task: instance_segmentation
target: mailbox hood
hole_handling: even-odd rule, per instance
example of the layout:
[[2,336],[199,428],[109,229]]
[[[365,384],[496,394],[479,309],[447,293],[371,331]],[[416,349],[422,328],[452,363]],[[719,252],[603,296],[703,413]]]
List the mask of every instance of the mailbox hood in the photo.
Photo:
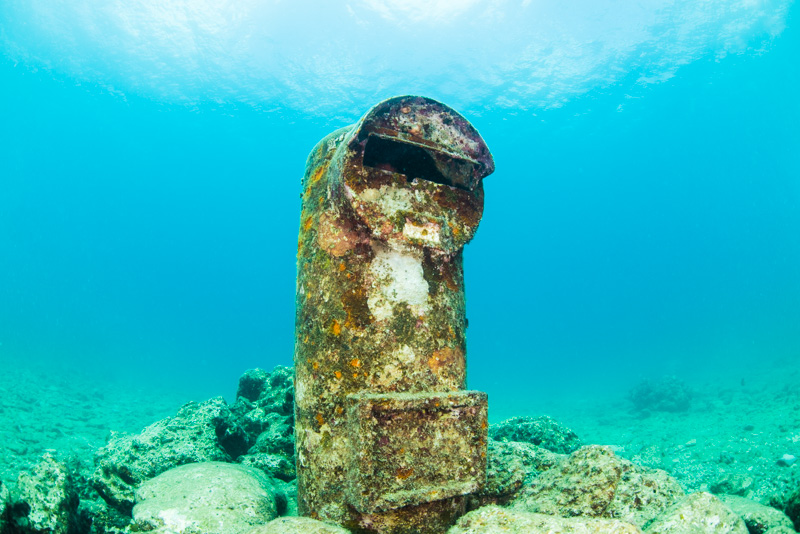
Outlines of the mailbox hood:
[[463,117],[451,108],[430,98],[415,96],[402,96],[389,99],[373,107],[356,126],[356,134],[349,148],[356,153],[360,153],[363,166],[404,174],[409,180],[420,179],[472,191],[477,188],[481,180],[494,171],[494,163],[490,151],[474,127]]

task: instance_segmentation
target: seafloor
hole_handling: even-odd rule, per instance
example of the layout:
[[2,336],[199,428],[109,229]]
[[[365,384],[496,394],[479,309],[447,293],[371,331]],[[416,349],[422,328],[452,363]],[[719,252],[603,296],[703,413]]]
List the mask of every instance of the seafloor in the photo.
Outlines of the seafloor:
[[[800,456],[800,370],[777,370],[739,382],[721,381],[691,387],[675,378],[635,385],[604,398],[572,398],[543,403],[521,394],[519,404],[495,407],[494,422],[511,415],[550,415],[577,433],[583,444],[609,445],[616,454],[644,466],[664,469],[687,490],[740,495],[765,504],[779,501],[781,496],[800,487],[800,463],[792,459]],[[135,433],[155,421],[174,414],[186,399],[176,392],[129,387],[112,379],[98,381],[79,374],[6,366],[0,386],[0,480],[12,486],[20,471],[32,469],[48,450],[77,471],[92,472],[94,451],[106,444],[112,431]],[[233,382],[225,396],[230,400],[238,385]]]

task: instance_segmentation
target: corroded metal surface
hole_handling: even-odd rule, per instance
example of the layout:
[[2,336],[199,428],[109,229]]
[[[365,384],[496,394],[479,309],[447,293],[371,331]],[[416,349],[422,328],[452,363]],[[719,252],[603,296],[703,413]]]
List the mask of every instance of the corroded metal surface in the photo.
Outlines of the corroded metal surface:
[[[478,392],[462,392],[466,384],[466,328],[462,248],[476,232],[483,210],[483,178],[495,169],[490,152],[476,130],[462,116],[440,103],[423,97],[397,97],[378,104],[353,126],[336,131],[320,141],[309,156],[303,183],[303,203],[299,236],[295,365],[298,492],[300,514],[340,523],[350,529],[366,532],[441,532],[463,511],[464,495],[480,487],[485,479],[486,429],[486,397]],[[427,469],[407,471],[414,462],[428,462]],[[367,443],[369,436],[378,436],[379,443]],[[385,434],[393,426],[399,437]],[[409,447],[396,446],[405,438]]]

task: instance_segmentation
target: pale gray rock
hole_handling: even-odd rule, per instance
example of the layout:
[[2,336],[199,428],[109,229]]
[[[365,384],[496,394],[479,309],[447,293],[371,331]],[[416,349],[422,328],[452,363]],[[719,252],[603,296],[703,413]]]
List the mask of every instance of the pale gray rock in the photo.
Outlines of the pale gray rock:
[[720,499],[709,493],[702,492],[690,494],[662,513],[643,530],[647,534],[748,534],[747,528],[743,520],[726,506]]
[[764,534],[771,529],[782,527],[789,528],[793,531],[793,524],[789,517],[781,511],[775,508],[763,505],[749,499],[733,495],[719,495],[720,500],[735,513],[742,518],[746,525],[750,534]]
[[219,462],[203,462],[177,467],[143,483],[136,491],[136,504],[133,509],[132,531],[149,531],[155,534],[239,534],[249,531],[255,526],[267,523],[277,516],[277,493],[269,478],[259,470],[239,465]]
[[514,534],[636,534],[642,532],[637,526],[615,519],[601,519],[584,517],[576,518],[565,518],[556,516],[512,510],[491,505],[471,512],[461,517],[454,526],[448,530],[446,534],[495,534],[499,533]]
[[305,517],[281,517],[261,526],[256,527],[245,534],[349,534],[350,531],[342,527]]

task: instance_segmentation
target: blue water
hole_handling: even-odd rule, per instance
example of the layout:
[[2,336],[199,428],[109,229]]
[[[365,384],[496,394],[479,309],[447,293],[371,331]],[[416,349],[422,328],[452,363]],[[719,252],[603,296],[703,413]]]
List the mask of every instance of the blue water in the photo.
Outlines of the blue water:
[[424,94],[456,107],[478,128],[493,152],[498,170],[486,180],[486,208],[480,231],[466,250],[469,386],[486,391],[501,413],[561,397],[622,394],[641,378],[676,375],[689,382],[731,381],[776,368],[793,369],[800,356],[800,119],[799,8],[788,1],[670,1],[594,3],[567,9],[552,1],[409,2],[366,0],[349,3],[159,2],[144,0],[125,3],[4,0],[0,14],[0,366],[36,365],[179,390],[192,397],[232,396],[238,376],[247,368],[292,364],[295,262],[301,176],[308,151],[327,133],[352,122],[381,99],[398,94]]

